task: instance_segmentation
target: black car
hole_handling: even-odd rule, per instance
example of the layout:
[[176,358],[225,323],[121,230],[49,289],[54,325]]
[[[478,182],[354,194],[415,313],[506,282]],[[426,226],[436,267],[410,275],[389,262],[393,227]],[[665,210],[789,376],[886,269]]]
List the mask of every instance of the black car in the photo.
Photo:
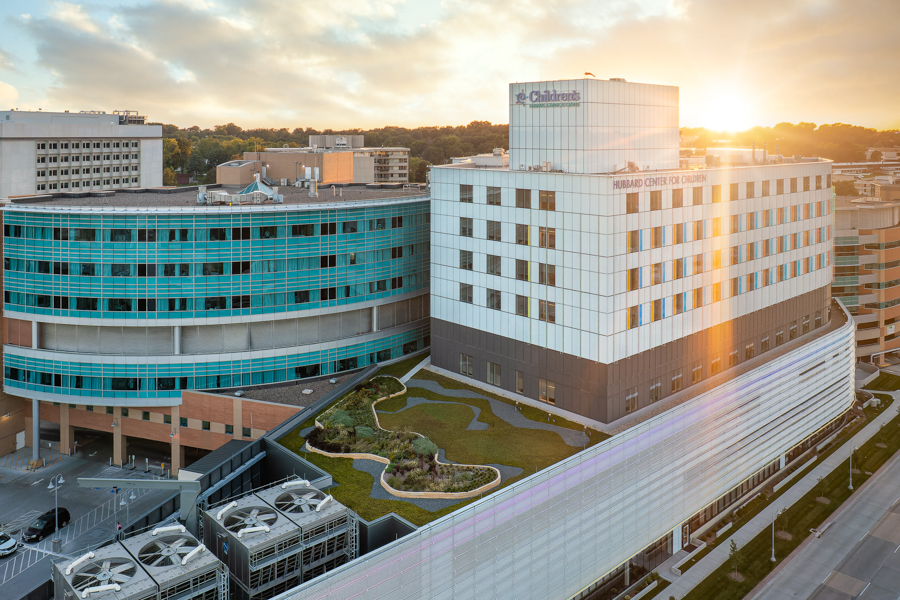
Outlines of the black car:
[[40,516],[26,529],[22,532],[22,541],[27,542],[35,542],[43,540],[47,536],[53,534],[56,529],[56,521],[58,520],[60,529],[69,524],[70,520],[70,514],[66,508],[61,507],[59,508],[50,510]]

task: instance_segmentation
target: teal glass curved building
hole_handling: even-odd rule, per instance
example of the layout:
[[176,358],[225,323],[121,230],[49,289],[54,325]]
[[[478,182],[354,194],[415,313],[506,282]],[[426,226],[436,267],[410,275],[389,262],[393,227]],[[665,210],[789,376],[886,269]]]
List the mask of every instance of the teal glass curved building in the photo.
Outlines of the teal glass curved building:
[[3,210],[5,351],[4,382],[7,393],[44,401],[127,406],[168,406],[186,390],[221,390],[306,379],[360,368],[421,350],[429,345],[429,199],[422,196],[385,198],[385,192],[372,192],[367,199],[352,201],[298,201],[280,205],[199,206],[186,194],[119,194],[114,203],[93,197],[7,205]]

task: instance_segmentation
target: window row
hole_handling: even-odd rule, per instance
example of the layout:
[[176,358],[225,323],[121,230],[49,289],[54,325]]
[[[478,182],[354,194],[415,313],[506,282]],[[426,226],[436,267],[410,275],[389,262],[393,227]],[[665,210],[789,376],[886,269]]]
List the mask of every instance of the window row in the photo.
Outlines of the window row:
[[[652,248],[660,248],[668,245],[684,243],[760,229],[825,215],[830,214],[827,208],[823,209],[822,203],[811,203],[806,205],[790,207],[790,210],[783,208],[739,215],[732,215],[729,219],[722,217],[651,228],[647,230],[631,230],[626,233],[626,252],[631,253]],[[831,228],[829,224],[826,239],[831,239]],[[790,217],[790,221],[785,221],[786,211]],[[815,204],[815,210],[811,207]]]
[[[136,172],[140,170],[138,164],[133,166],[95,167],[91,168],[87,167],[81,168],[43,169],[35,171],[38,178],[77,175],[86,175],[106,173],[117,173],[133,171]],[[86,186],[91,182],[81,182]]]
[[[545,322],[556,323],[556,302],[544,300],[538,300],[538,319]],[[519,295],[515,295],[515,314],[519,316],[532,317],[531,310],[531,299],[526,296]],[[486,307],[494,310],[502,310],[502,293],[498,290],[489,289],[486,289],[485,304]],[[462,303],[474,304],[473,295],[473,285],[464,283],[459,283],[459,298]]]
[[[126,154],[120,154],[88,155],[56,156],[40,156],[36,157],[36,164],[72,163],[81,162],[120,160],[135,160],[140,157],[136,153],[132,155]],[[135,164],[133,170],[138,170],[138,166]],[[105,167],[105,172],[109,172],[109,167]],[[94,172],[100,172],[98,167]],[[124,169],[128,170],[127,165]]]
[[[4,376],[7,381],[69,389],[120,392],[165,391],[204,389],[216,389],[252,385],[262,385],[292,380],[312,378],[327,374],[345,372],[413,353],[430,345],[430,335],[422,339],[405,342],[396,353],[390,348],[358,357],[351,357],[325,363],[247,373],[203,376],[141,378],[137,377],[99,377],[70,375],[22,369],[8,366],[4,367]],[[123,408],[123,416],[128,416],[127,409]]]
[[[540,210],[551,211],[555,211],[555,191],[537,190],[537,208]],[[533,206],[532,200],[533,196],[533,190],[529,189],[515,189],[515,207],[520,208],[531,209]],[[501,196],[501,187],[488,186],[486,189],[486,203],[489,205],[498,206],[502,205]],[[459,201],[465,203],[473,203],[474,199],[474,188],[472,184],[460,184],[459,189]]]
[[[540,248],[556,249],[556,228],[546,227],[538,227],[538,244]],[[486,239],[490,241],[503,241],[502,232],[502,222],[489,220],[486,223]],[[515,243],[519,245],[530,245],[530,229],[529,225],[515,224]],[[459,235],[463,237],[474,237],[474,219],[467,217],[460,217],[460,222]]]
[[103,228],[105,229],[47,227],[4,224],[4,237],[50,240],[88,242],[148,242],[229,241],[275,239],[291,237],[311,237],[358,233],[364,231],[378,231],[426,224],[430,223],[430,213],[423,214],[337,222],[328,222],[283,226],[229,227],[161,229]]
[[139,141],[116,141],[112,142],[108,141],[104,142],[88,141],[77,141],[73,142],[36,142],[36,150],[52,150],[91,149],[89,148],[98,149],[139,148]]
[[428,283],[427,273],[417,273],[364,283],[295,291],[247,295],[168,298],[104,298],[58,296],[4,291],[5,304],[37,308],[85,311],[138,312],[169,312],[261,308],[360,297]]
[[[691,257],[678,258],[671,261],[655,263],[647,267],[630,268],[626,272],[626,290],[631,291],[650,285],[654,285],[677,279],[747,262],[810,246],[814,243],[821,243],[823,241],[822,229],[810,232],[797,233],[725,249],[718,249],[706,254],[698,254]],[[830,264],[830,251],[826,259],[826,265]]]
[[[665,377],[658,377],[651,380],[647,399],[649,404],[655,403],[663,397],[666,392],[671,393],[679,392],[687,386],[699,383],[706,378],[720,373],[726,368],[734,367],[745,361],[750,360],[775,348],[779,347],[785,343],[822,326],[830,317],[830,309],[827,309],[823,318],[823,311],[817,311],[811,322],[811,316],[807,315],[779,329],[772,335],[767,335],[758,340],[744,343],[740,347],[730,350],[727,355],[716,356],[710,359],[707,367],[704,361],[697,361],[690,366],[690,380],[685,382],[687,369],[679,370]],[[625,392],[625,412],[630,413],[642,407],[643,403],[638,388],[634,387]],[[664,390],[664,380],[667,386]]]
[[[63,190],[73,188],[88,188],[92,186],[96,187],[116,185],[126,185],[130,183],[137,184],[139,181],[139,177],[124,178],[120,178],[96,180],[90,181],[91,180],[82,181],[43,183],[36,184],[36,191],[48,191]],[[50,172],[55,174],[55,171]]]
[[[556,286],[556,266],[551,264],[537,263],[537,269],[538,275],[537,282],[544,285]],[[523,281],[532,281],[532,276],[530,262],[522,259],[515,259],[515,279]],[[502,276],[502,256],[487,254],[486,259],[486,274]],[[459,269],[473,271],[473,251],[459,250]]]
[[[539,378],[538,400],[551,404],[555,404],[556,396],[556,384],[551,380],[543,378]],[[502,374],[501,365],[487,361],[486,363],[487,383],[498,387],[502,387]],[[470,355],[460,353],[460,366],[459,370],[460,374],[470,377],[474,377],[474,358]],[[515,392],[522,395],[526,395],[524,380],[525,382],[524,372],[517,370],[515,372]]]
[[810,257],[747,275],[677,294],[671,297],[654,300],[645,305],[630,306],[626,311],[626,328],[630,329],[674,315],[733,297],[818,270],[826,266],[825,254],[820,254],[814,257]]
[[[731,201],[785,194],[787,188],[791,194],[799,192],[802,184],[802,191],[811,191],[813,184],[816,190],[822,190],[824,182],[826,188],[831,188],[831,174],[799,178],[781,179],[741,183],[711,185],[709,203],[717,203],[726,200]],[[704,205],[703,187],[692,187],[689,194],[685,194],[685,189],[671,189],[671,208],[678,208],[689,205]],[[626,214],[641,213],[641,192],[626,193]],[[642,193],[645,198],[649,195],[649,211],[663,210],[663,190],[655,190]],[[727,198],[723,198],[723,187],[727,194]]]
[[428,253],[429,242],[418,243],[365,252],[355,252],[286,259],[192,263],[104,263],[66,262],[4,258],[4,271],[78,276],[129,277],[176,277],[199,276],[220,276],[304,271],[384,262]]

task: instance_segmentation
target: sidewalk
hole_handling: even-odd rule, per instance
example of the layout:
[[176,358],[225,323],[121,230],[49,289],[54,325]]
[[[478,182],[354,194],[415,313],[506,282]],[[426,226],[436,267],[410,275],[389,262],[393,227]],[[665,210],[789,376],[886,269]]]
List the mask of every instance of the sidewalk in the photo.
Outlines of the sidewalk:
[[[818,479],[830,473],[843,463],[849,465],[850,449],[854,446],[860,446],[878,433],[882,425],[897,415],[898,399],[900,392],[878,392],[889,394],[894,398],[894,402],[890,408],[884,411],[824,460],[815,466],[812,471],[789,487],[773,504],[779,508],[792,505],[800,499],[818,483]],[[680,577],[676,576],[669,570],[660,570],[660,575],[673,583],[665,590],[665,594],[681,599],[728,560],[729,544],[721,544],[715,548]],[[729,541],[733,540],[740,549],[765,529],[771,527],[771,509],[765,508],[741,528],[729,537]]]

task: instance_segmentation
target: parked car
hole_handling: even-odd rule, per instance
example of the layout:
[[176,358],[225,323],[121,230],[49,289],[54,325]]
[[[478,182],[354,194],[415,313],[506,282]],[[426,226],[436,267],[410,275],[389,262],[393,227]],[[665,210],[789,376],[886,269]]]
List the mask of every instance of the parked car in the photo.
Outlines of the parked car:
[[35,519],[35,521],[26,529],[22,532],[22,542],[34,542],[42,540],[56,530],[56,521],[58,520],[60,529],[68,525],[70,518],[70,514],[66,508],[62,507],[50,510]]
[[18,541],[3,531],[0,531],[0,557],[9,555],[15,552],[17,548]]

